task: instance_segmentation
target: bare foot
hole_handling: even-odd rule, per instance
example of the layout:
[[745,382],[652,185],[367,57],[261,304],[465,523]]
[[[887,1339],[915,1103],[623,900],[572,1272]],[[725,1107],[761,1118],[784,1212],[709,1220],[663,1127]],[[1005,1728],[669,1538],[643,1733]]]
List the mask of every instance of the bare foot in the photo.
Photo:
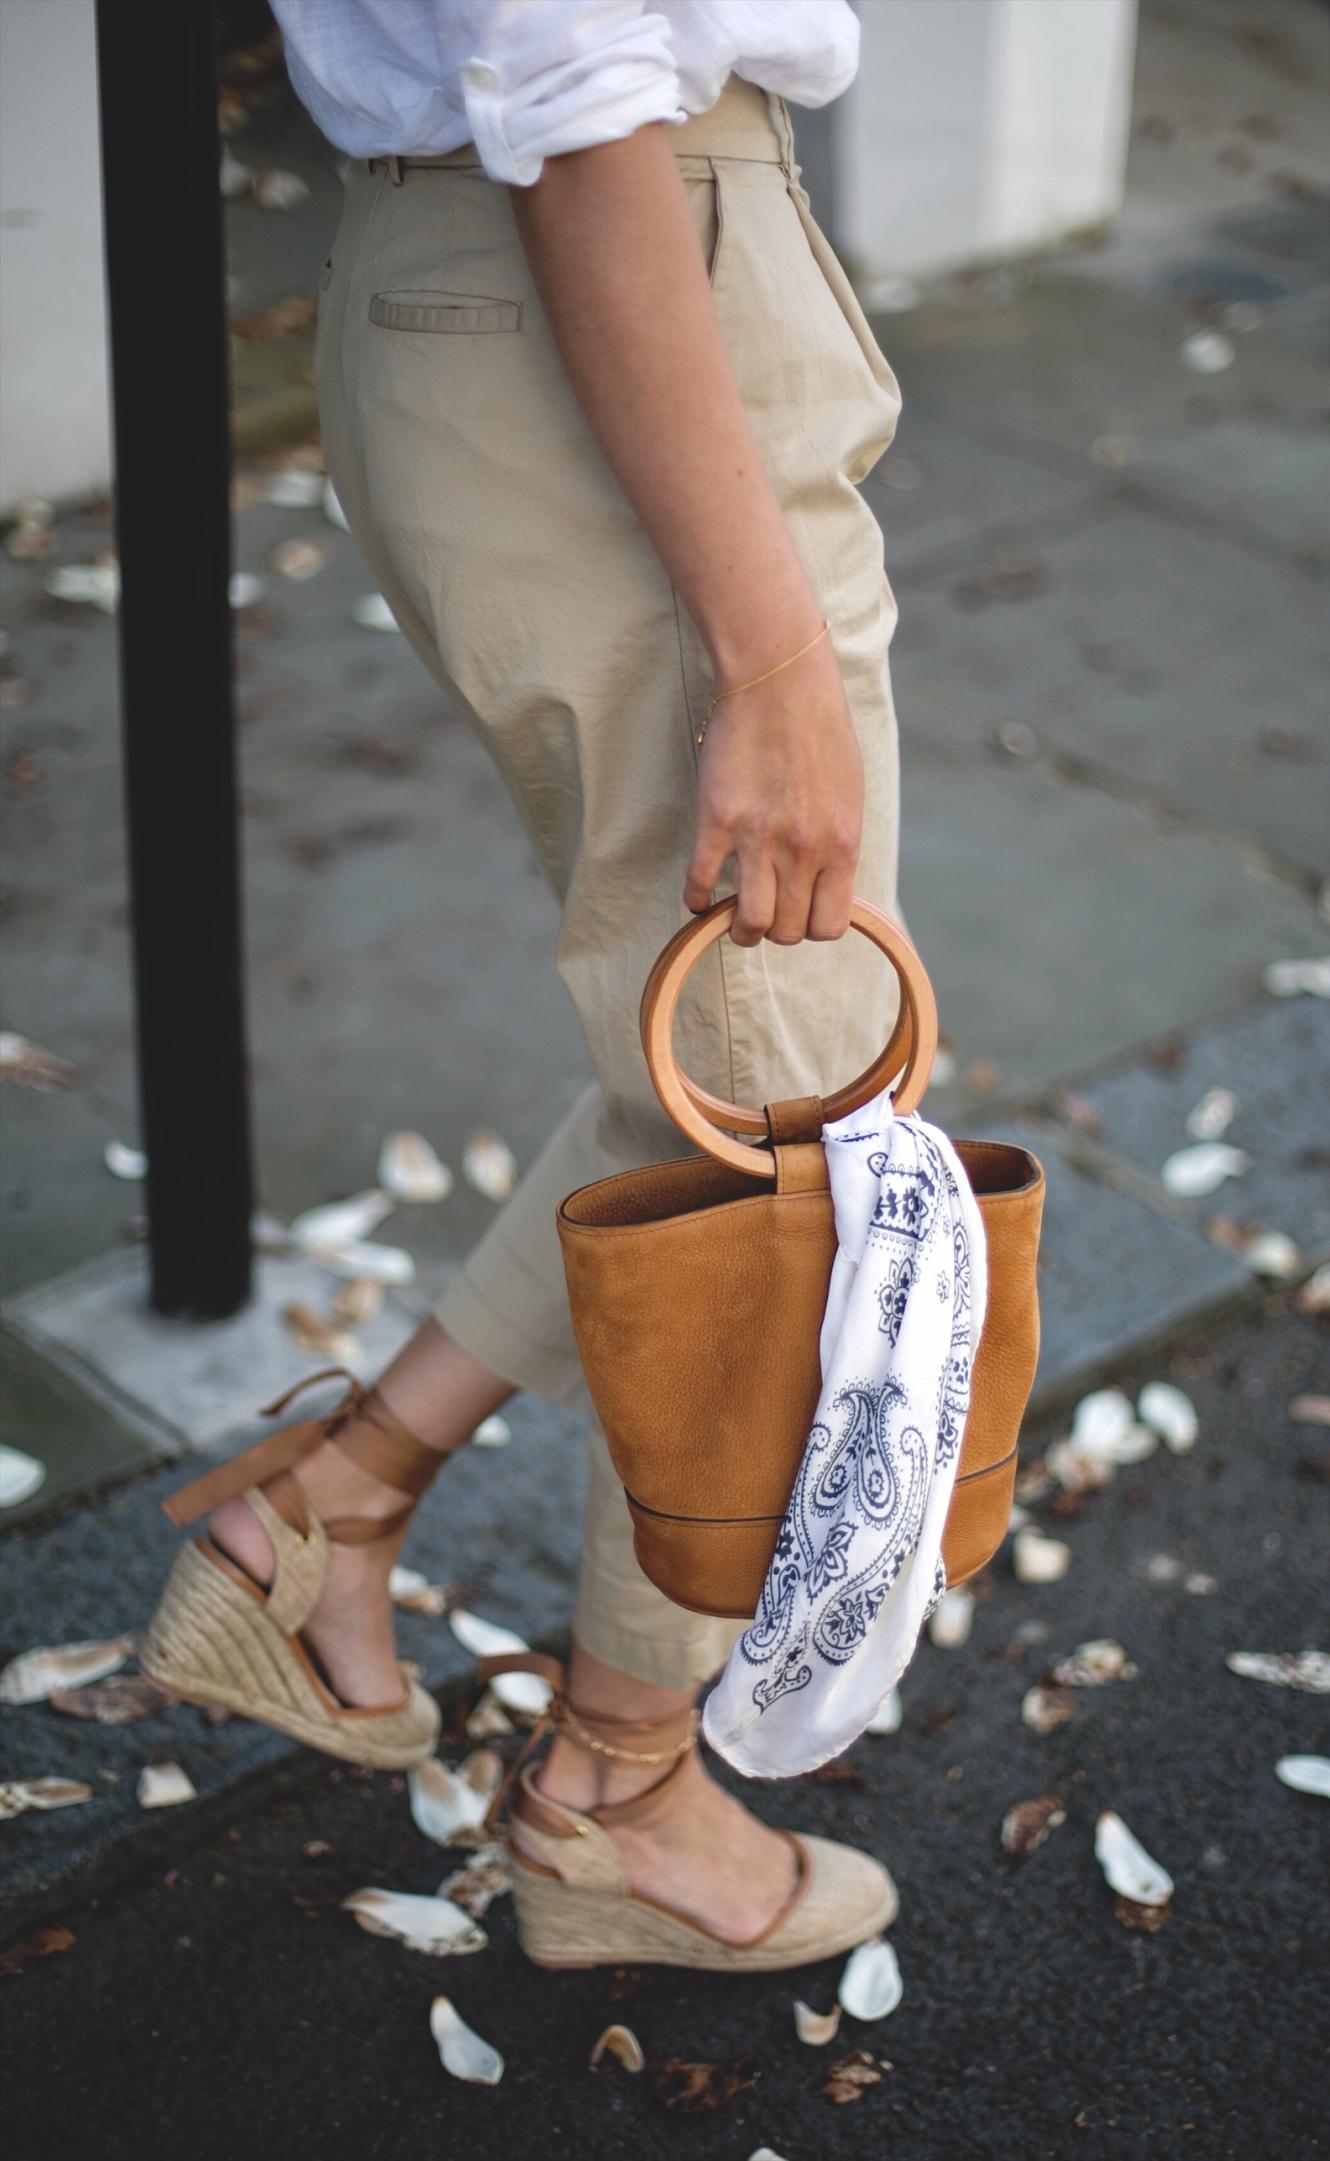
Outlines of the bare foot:
[[[632,1890],[685,1914],[729,1942],[742,1945],[760,1935],[786,1905],[795,1888],[799,1868],[789,1840],[762,1823],[712,1780],[696,1750],[688,1757],[661,1800],[659,1813],[640,1823],[606,1825],[621,1858]],[[538,1776],[539,1790],[570,1807],[589,1811],[601,1803],[625,1799],[652,1782],[654,1771],[644,1774],[617,1767],[608,1771],[573,1745],[555,1740]],[[521,1845],[521,1824],[518,1818],[511,1828]]]
[[[390,1707],[403,1701],[404,1687],[395,1652],[393,1616],[387,1581],[407,1527],[369,1545],[329,1544],[329,1568],[320,1600],[300,1634],[340,1703],[347,1706]],[[297,1476],[313,1510],[325,1520],[341,1516],[387,1518],[403,1508],[404,1495],[363,1471],[334,1445],[324,1444],[300,1466]],[[259,1584],[270,1582],[274,1556],[266,1533],[243,1498],[216,1509],[208,1523],[212,1540]]]

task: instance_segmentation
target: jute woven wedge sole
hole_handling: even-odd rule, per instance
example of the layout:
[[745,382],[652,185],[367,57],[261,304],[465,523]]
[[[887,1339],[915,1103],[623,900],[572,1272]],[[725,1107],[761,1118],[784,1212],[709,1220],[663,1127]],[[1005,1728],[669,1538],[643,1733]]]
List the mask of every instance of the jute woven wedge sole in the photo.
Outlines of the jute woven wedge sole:
[[728,1944],[699,1926],[627,1891],[578,1888],[532,1865],[510,1845],[515,1910],[522,1949],[533,1962],[547,1968],[583,1968],[603,1964],[654,1964],[736,1974],[785,1970],[842,1953],[888,1927],[898,1911],[898,1895],[887,1872],[855,1850],[810,1837],[795,1841],[804,1852],[805,1886],[796,1901],[760,1939],[743,1945]]
[[161,1687],[191,1702],[216,1705],[257,1720],[340,1759],[370,1768],[401,1769],[433,1754],[440,1725],[438,1706],[403,1668],[404,1702],[396,1707],[361,1709],[338,1705],[320,1681],[298,1639],[282,1631],[267,1610],[260,1592],[245,1587],[194,1542],[180,1550],[139,1653],[142,1670]]

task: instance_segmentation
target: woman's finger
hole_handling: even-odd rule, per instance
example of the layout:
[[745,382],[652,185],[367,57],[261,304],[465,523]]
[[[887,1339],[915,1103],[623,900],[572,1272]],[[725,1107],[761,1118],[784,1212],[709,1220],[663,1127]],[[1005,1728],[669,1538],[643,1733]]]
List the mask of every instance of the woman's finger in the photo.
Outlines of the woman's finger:
[[795,856],[785,856],[779,863],[776,905],[768,936],[775,943],[792,946],[802,941],[808,934],[815,875],[814,866]]
[[686,876],[683,898],[685,906],[694,913],[702,912],[709,906],[724,863],[731,850],[730,836],[719,827],[707,825],[699,827]]
[[854,886],[854,871],[847,865],[821,871],[816,881],[809,910],[807,935],[811,940],[838,940],[849,928]]
[[775,867],[769,855],[757,855],[739,858],[738,906],[730,934],[732,941],[742,947],[756,946],[767,934],[773,921],[777,900],[777,883]]

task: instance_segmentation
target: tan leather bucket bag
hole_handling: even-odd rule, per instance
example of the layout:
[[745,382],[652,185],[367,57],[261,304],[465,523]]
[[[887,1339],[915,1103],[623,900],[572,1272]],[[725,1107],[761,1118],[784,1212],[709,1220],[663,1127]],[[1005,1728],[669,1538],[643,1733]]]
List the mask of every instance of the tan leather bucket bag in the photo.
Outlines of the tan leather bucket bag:
[[[561,1204],[558,1223],[576,1337],[587,1383],[632,1513],[637,1560],[650,1580],[676,1604],[710,1615],[747,1618],[754,1613],[821,1393],[819,1336],[837,1240],[821,1128],[872,1099],[896,1074],[895,1109],[902,1116],[918,1105],[938,1042],[935,1004],[927,973],[903,930],[871,904],[856,899],[852,921],[891,961],[901,983],[900,1014],[890,1042],[869,1069],[830,1097],[793,1099],[753,1111],[709,1095],[678,1070],[671,1032],[683,982],[697,959],[727,931],[736,906],[732,896],[686,924],[665,947],[647,979],[641,1010],[642,1039],[653,1083],[672,1120],[707,1152],[634,1170],[580,1188]],[[1039,1161],[1013,1144],[961,1141],[955,1145],[977,1198],[987,1237],[988,1301],[942,1553],[950,1585],[962,1581],[989,1561],[1006,1530],[1015,1478],[1017,1440],[1039,1353],[1036,1261],[1045,1182]]]

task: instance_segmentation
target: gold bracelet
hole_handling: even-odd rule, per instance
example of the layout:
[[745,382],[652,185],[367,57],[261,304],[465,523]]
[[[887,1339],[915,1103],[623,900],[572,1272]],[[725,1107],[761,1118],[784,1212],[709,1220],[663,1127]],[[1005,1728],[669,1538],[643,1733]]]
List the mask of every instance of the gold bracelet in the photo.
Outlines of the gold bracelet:
[[711,700],[701,728],[695,739],[698,747],[702,745],[713,713],[718,704],[760,685],[796,663],[829,635],[829,624],[824,620],[819,631],[793,654],[763,673],[737,686],[716,693]]

